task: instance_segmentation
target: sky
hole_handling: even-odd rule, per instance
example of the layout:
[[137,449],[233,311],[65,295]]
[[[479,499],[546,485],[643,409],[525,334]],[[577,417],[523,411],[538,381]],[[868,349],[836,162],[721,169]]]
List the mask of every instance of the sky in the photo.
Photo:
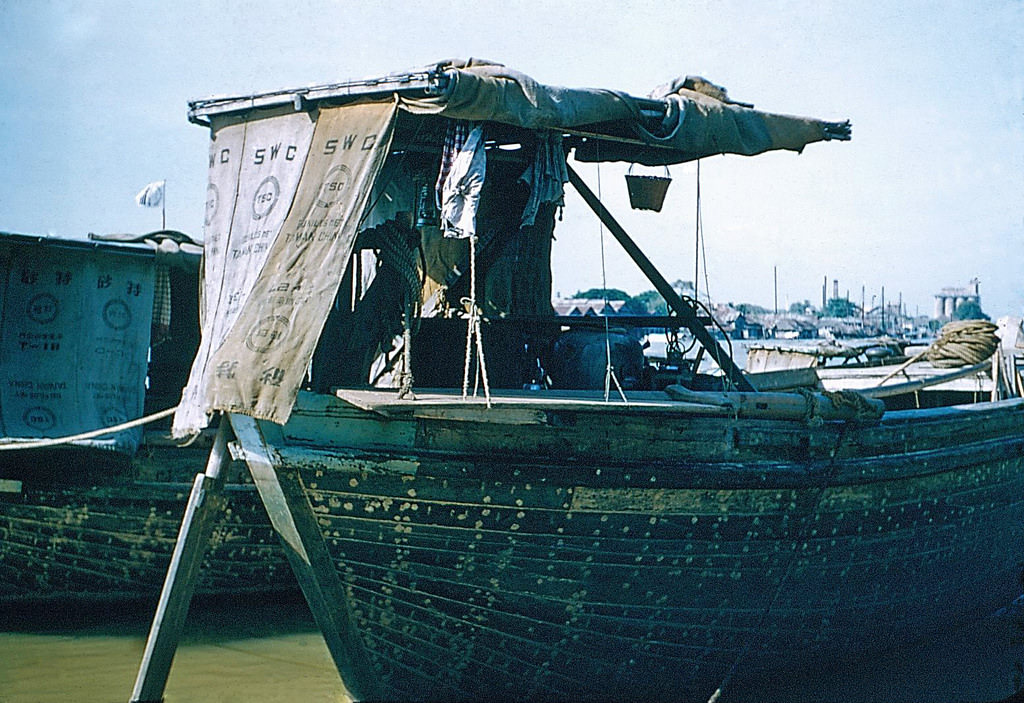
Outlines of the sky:
[[[939,289],[981,279],[982,308],[992,317],[1024,314],[1024,0],[690,1],[613,0],[396,2],[179,0],[163,3],[106,0],[0,0],[0,136],[4,168],[0,169],[0,231],[80,237],[92,232],[145,232],[160,228],[160,210],[136,207],[133,196],[150,181],[167,180],[166,226],[202,238],[208,132],[186,120],[188,100],[334,82],[419,67],[452,57],[482,57],[507,64],[547,84],[618,89],[640,96],[679,75],[700,75],[728,89],[731,97],[771,112],[853,122],[853,141],[810,144],[802,153],[774,152],[753,157],[717,156],[700,161],[700,223],[704,240],[698,282],[717,301],[785,307],[805,299],[820,305],[824,280],[856,302],[903,301],[909,314],[930,314]],[[692,280],[697,269],[697,165],[671,167],[672,182],[661,213],[629,210],[622,164],[576,167],[668,280]],[[552,262],[556,294],[607,285],[635,294],[653,288],[576,196],[569,192]]]

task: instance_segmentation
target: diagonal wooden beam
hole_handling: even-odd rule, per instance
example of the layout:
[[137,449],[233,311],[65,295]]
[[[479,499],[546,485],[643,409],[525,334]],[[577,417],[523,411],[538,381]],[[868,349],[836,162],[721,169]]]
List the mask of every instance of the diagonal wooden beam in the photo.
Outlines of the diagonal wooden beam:
[[672,287],[601,202],[572,167],[567,164],[569,180],[586,202],[667,302],[668,306],[677,313],[681,321],[708,352],[738,391],[755,392],[753,387],[733,360],[720,346],[704,325],[694,306],[682,300]]
[[318,524],[297,472],[281,468],[255,419],[244,415],[229,414],[231,424],[270,520],[280,539],[285,552],[346,689],[354,700],[381,699],[380,685],[355,624],[345,587],[325,543]]

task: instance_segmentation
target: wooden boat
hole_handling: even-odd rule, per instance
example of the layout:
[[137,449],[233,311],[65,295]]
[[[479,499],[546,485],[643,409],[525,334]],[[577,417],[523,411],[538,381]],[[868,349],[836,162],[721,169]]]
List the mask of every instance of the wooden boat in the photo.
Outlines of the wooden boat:
[[[855,390],[869,397],[884,399],[888,409],[937,407],[1024,396],[1024,387],[1019,366],[1024,337],[1020,318],[1008,316],[995,323],[979,320],[949,322],[935,340],[925,345],[900,344],[895,339],[882,342],[864,341],[841,345],[831,341],[819,344],[786,345],[758,344],[748,351],[746,370],[751,377],[773,382],[776,388],[787,382],[834,391]],[[890,352],[867,357],[863,352],[879,348]]]
[[1024,404],[1019,400],[981,406],[887,413],[879,423],[736,418],[730,410],[672,401],[660,393],[608,408],[601,398],[562,400],[496,396],[491,406],[436,394],[398,402],[392,394],[346,392],[346,400],[303,396],[285,429],[263,428],[283,467],[299,470],[329,547],[340,563],[370,658],[387,685],[386,697],[404,699],[429,689],[429,698],[611,698],[691,699],[711,695],[744,650],[744,667],[796,666],[810,655],[862,654],[921,636],[957,617],[1006,602],[1019,588],[1021,454]]
[[[139,237],[81,240],[11,234],[0,234],[0,258],[4,283],[2,302],[3,338],[0,362],[6,381],[0,392],[0,420],[5,438],[0,448],[0,604],[46,602],[66,605],[84,600],[156,599],[166,573],[196,468],[204,465],[213,437],[201,437],[188,448],[170,439],[166,409],[176,406],[197,342],[198,247],[181,233],[165,231]],[[282,554],[251,483],[226,489],[230,509],[222,513],[199,589],[206,593],[240,593],[292,587]],[[130,420],[157,417],[147,425]],[[100,434],[113,425],[121,430]]]
[[[867,655],[1017,595],[1023,519],[1024,399],[894,413],[857,393],[758,392],[713,339],[705,310],[677,295],[573,169],[567,178],[666,299],[673,314],[658,324],[689,329],[722,368],[722,377],[652,388],[643,374],[633,379],[554,376],[560,337],[595,321],[552,316],[548,257],[560,186],[542,203],[534,225],[520,223],[529,195],[519,176],[544,158],[573,152],[577,160],[676,163],[726,151],[745,153],[849,136],[848,125],[760,114],[696,79],[658,100],[544,86],[499,65],[449,64],[372,80],[192,103],[191,118],[212,128],[210,190],[216,207],[206,233],[207,328],[174,428],[181,435],[196,431],[210,414],[221,415],[250,471],[348,690],[357,698],[452,700],[704,700],[740,672],[793,666],[842,653]],[[178,546],[133,694],[136,701],[160,699],[195,564],[202,556],[203,507],[198,496]],[[487,165],[474,236],[460,242],[442,239],[431,205],[439,168],[480,153],[443,152],[445,142],[475,131],[482,122]],[[600,368],[627,368],[629,330],[615,338],[599,320]],[[394,249],[412,242],[414,277],[405,276]],[[763,139],[756,150],[730,140],[734,129]],[[269,163],[272,145],[297,163]],[[592,358],[585,339],[572,352],[583,363]],[[403,216],[373,215],[388,202]],[[217,201],[223,193],[238,193],[236,207]]]

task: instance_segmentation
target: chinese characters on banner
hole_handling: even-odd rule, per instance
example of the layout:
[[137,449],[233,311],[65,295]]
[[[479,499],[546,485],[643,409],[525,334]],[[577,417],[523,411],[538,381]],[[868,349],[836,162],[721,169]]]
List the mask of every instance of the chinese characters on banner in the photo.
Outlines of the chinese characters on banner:
[[[9,372],[0,389],[0,430],[4,436],[29,438],[60,437],[116,425],[142,416],[154,290],[154,263],[151,257],[34,244],[13,245],[1,259],[7,271],[6,284],[1,297],[3,334],[0,340],[0,366]],[[133,454],[142,436],[140,427],[90,443]]]
[[320,109],[315,124],[306,113],[290,113],[215,129],[211,145],[206,227],[206,262],[204,273],[203,340],[174,422],[174,436],[191,435],[206,425],[208,415],[217,410],[242,413],[281,423],[287,420],[353,248],[359,220],[389,147],[397,105],[392,101]]

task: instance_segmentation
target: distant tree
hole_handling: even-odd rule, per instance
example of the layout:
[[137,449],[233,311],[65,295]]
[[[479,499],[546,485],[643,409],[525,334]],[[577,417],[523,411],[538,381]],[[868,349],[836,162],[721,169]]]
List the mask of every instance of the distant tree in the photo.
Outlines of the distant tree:
[[686,281],[678,279],[670,285],[681,296],[685,295],[687,296],[694,297],[696,292],[695,286],[692,281]]
[[766,308],[754,304],[746,303],[741,303],[733,306],[737,310],[745,315],[757,314],[761,315],[769,313]]
[[625,301],[629,300],[631,296],[623,290],[615,289],[592,288],[585,291],[578,291],[574,297],[578,299],[603,299],[619,301]]
[[668,306],[661,294],[654,290],[650,290],[641,293],[629,299],[631,306],[638,310],[642,310],[651,315],[668,315]]
[[847,299],[843,298],[833,298],[828,300],[825,308],[823,312],[824,316],[842,318],[852,317],[858,315],[858,309],[856,305]]
[[955,308],[953,316],[953,320],[990,320],[989,316],[982,311],[979,303],[973,300],[966,300]]
[[813,308],[809,300],[805,300],[801,302],[795,302],[791,304],[788,311],[792,314],[805,314],[808,310]]

